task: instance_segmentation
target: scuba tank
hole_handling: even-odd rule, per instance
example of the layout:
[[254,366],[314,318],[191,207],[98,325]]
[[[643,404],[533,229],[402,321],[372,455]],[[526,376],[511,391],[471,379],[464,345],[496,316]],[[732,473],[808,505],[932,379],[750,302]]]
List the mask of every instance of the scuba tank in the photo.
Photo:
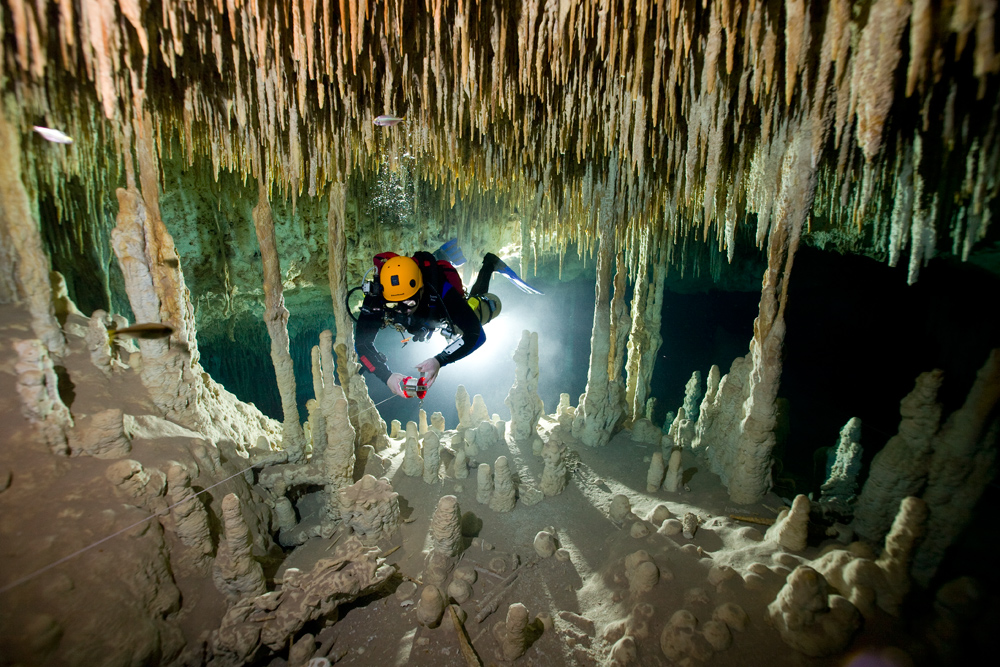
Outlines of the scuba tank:
[[478,316],[481,324],[485,325],[500,314],[502,305],[499,299],[496,295],[490,293],[487,293],[476,296],[469,297],[467,301],[469,305]]

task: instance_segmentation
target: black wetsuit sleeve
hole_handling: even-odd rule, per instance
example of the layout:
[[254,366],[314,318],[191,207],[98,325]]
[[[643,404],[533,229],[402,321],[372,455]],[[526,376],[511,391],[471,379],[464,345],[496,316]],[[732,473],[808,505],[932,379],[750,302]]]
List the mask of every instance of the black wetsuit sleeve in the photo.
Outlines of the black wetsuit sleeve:
[[435,356],[442,367],[466,357],[481,346],[485,342],[486,337],[479,319],[462,294],[457,289],[449,289],[444,294],[442,299],[452,323],[456,327],[462,331],[461,344],[456,347],[457,341]]
[[362,365],[363,370],[372,373],[383,382],[387,382],[392,373],[386,363],[386,357],[379,352],[375,346],[375,338],[381,328],[383,320],[381,306],[375,298],[366,297],[364,305],[360,314],[355,329],[355,345],[358,358]]

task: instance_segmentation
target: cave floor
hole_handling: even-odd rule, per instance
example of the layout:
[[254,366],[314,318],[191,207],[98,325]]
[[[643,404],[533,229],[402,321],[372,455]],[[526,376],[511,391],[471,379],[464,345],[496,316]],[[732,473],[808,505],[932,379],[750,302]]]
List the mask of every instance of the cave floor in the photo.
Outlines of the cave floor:
[[[467,614],[466,632],[483,664],[504,664],[491,628],[505,617],[508,604],[522,602],[532,618],[548,613],[555,627],[542,633],[517,662],[524,665],[605,665],[614,643],[622,634],[613,627],[631,615],[646,622],[633,624],[638,666],[671,664],[660,649],[660,633],[674,612],[687,608],[703,625],[719,605],[736,602],[749,615],[749,624],[743,632],[734,632],[731,648],[706,656],[705,665],[846,665],[845,655],[822,659],[803,656],[786,645],[767,619],[767,610],[794,564],[773,541],[763,539],[766,526],[731,520],[729,514],[773,518],[786,504],[773,493],[754,506],[733,506],[720,480],[692,456],[684,455],[684,491],[646,493],[646,477],[652,446],[634,442],[624,431],[603,448],[576,447],[579,460],[563,493],[528,507],[519,501],[513,511],[503,514],[477,502],[475,474],[464,480],[443,478],[433,485],[402,473],[402,438],[382,454],[391,462],[386,473],[399,495],[403,524],[395,536],[380,543],[390,562],[400,571],[385,590],[340,609],[339,620],[323,635],[334,643],[328,655],[339,665],[465,665],[458,638],[447,612],[440,627],[429,629],[416,622],[415,603],[420,593],[402,600],[392,591],[406,580],[419,582],[429,544],[430,518],[441,495],[456,495],[462,510],[464,548],[458,565],[475,565],[478,573],[471,598],[461,605]],[[879,652],[883,647],[907,645],[895,619],[881,613],[867,621],[851,646],[851,652]],[[659,582],[648,593],[632,594],[625,576],[625,556],[644,549],[662,570]],[[497,456],[506,455],[516,476],[536,486],[543,470],[542,458],[519,450],[508,438],[506,451],[500,445],[481,453],[480,460],[492,464]],[[666,504],[675,520],[692,511],[702,523],[693,539],[662,534],[648,518],[658,504]],[[339,537],[315,538],[292,553],[282,566],[308,569]],[[478,606],[510,572],[514,562],[522,563],[521,572],[503,596],[497,611],[477,623]],[[538,558],[532,545],[537,532],[554,529],[559,546],[568,552],[569,559]],[[618,526],[608,515],[614,494],[628,496],[634,513]],[[729,565],[740,575],[713,585],[707,580],[712,565]],[[822,545],[810,546],[796,558],[804,562],[820,553]],[[539,427],[544,437],[554,425],[554,417],[543,417]],[[641,522],[649,534],[633,538],[632,526]],[[755,562],[758,576],[742,578]]]

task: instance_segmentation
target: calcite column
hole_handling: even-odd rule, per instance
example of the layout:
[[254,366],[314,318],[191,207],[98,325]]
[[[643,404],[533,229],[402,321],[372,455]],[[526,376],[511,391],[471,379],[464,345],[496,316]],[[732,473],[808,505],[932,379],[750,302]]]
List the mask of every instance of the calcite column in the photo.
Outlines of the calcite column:
[[754,334],[750,347],[752,366],[749,378],[748,396],[744,404],[745,417],[741,423],[742,435],[739,441],[736,467],[732,472],[728,488],[732,502],[747,504],[759,501],[770,488],[771,451],[775,443],[776,401],[781,371],[781,358],[785,329],[784,314],[792,265],[805,220],[811,209],[816,180],[816,172],[812,161],[811,137],[807,131],[797,131],[785,155],[781,173],[781,185],[775,205],[775,218],[768,239],[768,265],[764,275],[759,312],[754,324]]
[[262,258],[265,305],[264,319],[271,341],[271,358],[273,363],[283,410],[283,447],[293,462],[301,460],[305,452],[305,441],[296,403],[296,387],[293,364],[289,351],[289,339],[287,329],[289,313],[284,304],[280,264],[276,243],[273,218],[268,200],[266,185],[262,179],[259,183],[258,202],[252,212],[253,219]]
[[52,267],[43,246],[38,223],[33,214],[30,200],[21,177],[21,147],[18,129],[10,124],[2,108],[0,108],[0,247],[0,302],[24,298],[31,316],[31,325],[35,336],[42,341],[50,354],[60,359],[66,352],[66,341],[55,316],[49,276]]
[[346,184],[338,182],[331,184],[329,196],[328,229],[328,272],[332,302],[336,326],[336,343],[345,345],[352,360],[356,360],[353,323],[346,305],[347,289],[346,266],[346,249],[345,218]]
[[608,443],[621,421],[624,390],[612,380],[609,366],[613,363],[611,331],[611,273],[615,255],[615,233],[616,211],[614,191],[617,183],[617,173],[616,160],[611,158],[608,178],[601,204],[599,229],[600,243],[597,262],[597,279],[594,316],[591,340],[591,353],[586,391],[581,397],[572,428],[573,436],[589,446],[602,446]]
[[516,444],[525,447],[531,447],[536,454],[540,454],[542,442],[537,432],[537,424],[544,411],[543,401],[538,394],[539,363],[538,358],[538,334],[524,329],[518,346],[513,355],[515,366],[515,381],[505,401],[511,413],[510,434]]
[[[644,414],[647,399],[649,395],[654,364],[662,341],[660,331],[663,295],[667,266],[666,262],[657,257],[651,231],[645,230],[642,237],[640,250],[639,269],[632,305],[632,327],[628,341],[628,352],[626,364],[626,382],[625,399],[627,414],[626,427],[634,420],[641,418]],[[652,278],[648,270],[652,263]]]

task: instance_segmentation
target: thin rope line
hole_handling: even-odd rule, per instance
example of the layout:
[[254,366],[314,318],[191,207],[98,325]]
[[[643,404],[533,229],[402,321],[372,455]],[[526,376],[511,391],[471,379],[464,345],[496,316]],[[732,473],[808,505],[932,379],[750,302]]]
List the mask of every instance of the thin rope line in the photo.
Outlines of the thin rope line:
[[[0,595],[73,558],[111,539],[143,524],[159,516],[164,515],[172,509],[178,506],[191,501],[198,496],[256,467],[268,463],[264,461],[247,467],[214,484],[199,491],[187,498],[156,512],[89,545],[79,549],[53,562],[0,588]],[[398,396],[393,395],[359,413],[359,416]]]

